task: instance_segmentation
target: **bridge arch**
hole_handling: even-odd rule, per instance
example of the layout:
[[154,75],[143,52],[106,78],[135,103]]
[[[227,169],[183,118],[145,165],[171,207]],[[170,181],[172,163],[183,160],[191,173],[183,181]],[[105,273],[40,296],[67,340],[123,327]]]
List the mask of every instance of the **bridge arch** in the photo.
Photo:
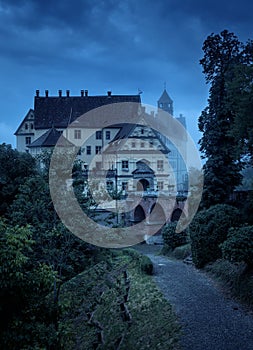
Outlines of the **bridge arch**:
[[134,210],[134,222],[141,222],[146,219],[145,211],[144,210],[142,206],[140,205],[138,205]]
[[179,221],[180,217],[183,216],[184,216],[183,210],[179,208],[175,209],[172,213],[171,218],[171,222]]

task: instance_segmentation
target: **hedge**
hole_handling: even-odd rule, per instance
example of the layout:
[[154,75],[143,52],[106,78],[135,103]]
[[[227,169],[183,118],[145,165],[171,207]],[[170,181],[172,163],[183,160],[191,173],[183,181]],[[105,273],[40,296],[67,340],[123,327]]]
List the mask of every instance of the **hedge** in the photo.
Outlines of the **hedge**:
[[190,225],[190,234],[192,250],[192,255],[193,263],[199,268],[222,257],[222,252],[219,244],[223,243],[226,240],[229,228],[239,225],[240,219],[240,215],[239,210],[232,206],[224,204],[218,204],[206,210],[203,210],[197,213]]

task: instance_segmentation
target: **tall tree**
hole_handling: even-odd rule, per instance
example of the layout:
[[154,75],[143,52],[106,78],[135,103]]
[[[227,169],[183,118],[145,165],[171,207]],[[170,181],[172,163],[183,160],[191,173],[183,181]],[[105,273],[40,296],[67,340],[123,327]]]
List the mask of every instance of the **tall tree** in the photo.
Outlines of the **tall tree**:
[[[237,151],[239,155],[244,156],[245,161],[250,161],[252,166],[253,160],[253,64],[242,63],[233,68],[232,75],[233,73],[233,80],[227,81],[226,85],[228,97],[227,103],[233,114],[234,118],[234,122],[232,127],[231,132],[236,141]],[[253,53],[252,58],[253,60]]]
[[242,167],[240,160],[236,151],[234,135],[230,132],[234,121],[234,115],[229,107],[227,103],[227,95],[226,82],[230,76],[231,69],[240,63],[242,57],[241,53],[243,45],[234,34],[225,30],[219,34],[212,34],[208,36],[203,45],[204,56],[200,61],[206,78],[206,82],[210,84],[208,105],[199,118],[199,128],[203,135],[200,141],[200,149],[203,153],[203,158],[207,158],[204,166],[205,182],[204,180],[203,202],[204,206],[208,207],[214,204],[226,202],[230,194],[237,185],[240,184],[241,178],[240,171]]
[[30,155],[26,153],[21,153],[17,151],[12,149],[11,145],[1,144],[0,147],[0,216],[5,215],[8,208],[13,201],[18,191],[19,186],[23,183],[26,178],[36,173],[36,166],[35,159]]

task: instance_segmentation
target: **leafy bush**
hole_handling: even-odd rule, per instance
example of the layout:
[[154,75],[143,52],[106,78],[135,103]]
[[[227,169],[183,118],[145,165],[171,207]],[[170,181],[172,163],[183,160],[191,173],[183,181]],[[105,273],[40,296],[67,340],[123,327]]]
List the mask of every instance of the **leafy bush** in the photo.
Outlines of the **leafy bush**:
[[147,274],[150,275],[152,275],[153,271],[153,265],[151,260],[146,256],[142,256],[141,261],[141,271],[142,271]]
[[191,246],[188,242],[188,244],[183,245],[179,247],[176,247],[173,252],[172,254],[174,255],[171,255],[177,259],[182,260],[190,256],[191,254]]
[[162,234],[165,246],[165,249],[173,250],[177,247],[181,246],[187,243],[187,233],[185,230],[181,232],[176,232],[176,230],[177,222],[171,222],[163,227],[162,232]]
[[226,241],[221,245],[222,254],[224,258],[232,262],[245,262],[249,266],[253,267],[253,226],[246,226],[240,228],[234,229],[236,228],[231,228],[228,233],[228,237]]
[[205,268],[205,270],[212,274],[217,280],[221,284],[223,291],[227,292],[231,295],[235,296],[236,298],[252,307],[253,307],[253,285],[252,272],[246,269],[247,265],[244,263],[239,263],[235,264],[223,259],[219,259],[212,264],[208,264]]
[[219,204],[209,208],[209,209],[200,211],[194,218],[190,225],[190,232],[192,251],[192,258],[195,265],[199,268],[203,267],[207,263],[215,261],[222,256],[221,248],[218,246],[226,240],[229,228],[238,225],[240,216],[237,208],[224,204]]

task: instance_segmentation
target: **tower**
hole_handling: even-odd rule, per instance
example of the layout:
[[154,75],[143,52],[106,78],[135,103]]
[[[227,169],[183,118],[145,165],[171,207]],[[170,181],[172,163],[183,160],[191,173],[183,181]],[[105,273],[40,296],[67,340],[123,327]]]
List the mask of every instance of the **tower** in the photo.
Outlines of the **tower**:
[[164,90],[162,94],[157,103],[157,107],[169,113],[173,116],[173,101],[168,94],[166,90],[166,88],[164,88]]

